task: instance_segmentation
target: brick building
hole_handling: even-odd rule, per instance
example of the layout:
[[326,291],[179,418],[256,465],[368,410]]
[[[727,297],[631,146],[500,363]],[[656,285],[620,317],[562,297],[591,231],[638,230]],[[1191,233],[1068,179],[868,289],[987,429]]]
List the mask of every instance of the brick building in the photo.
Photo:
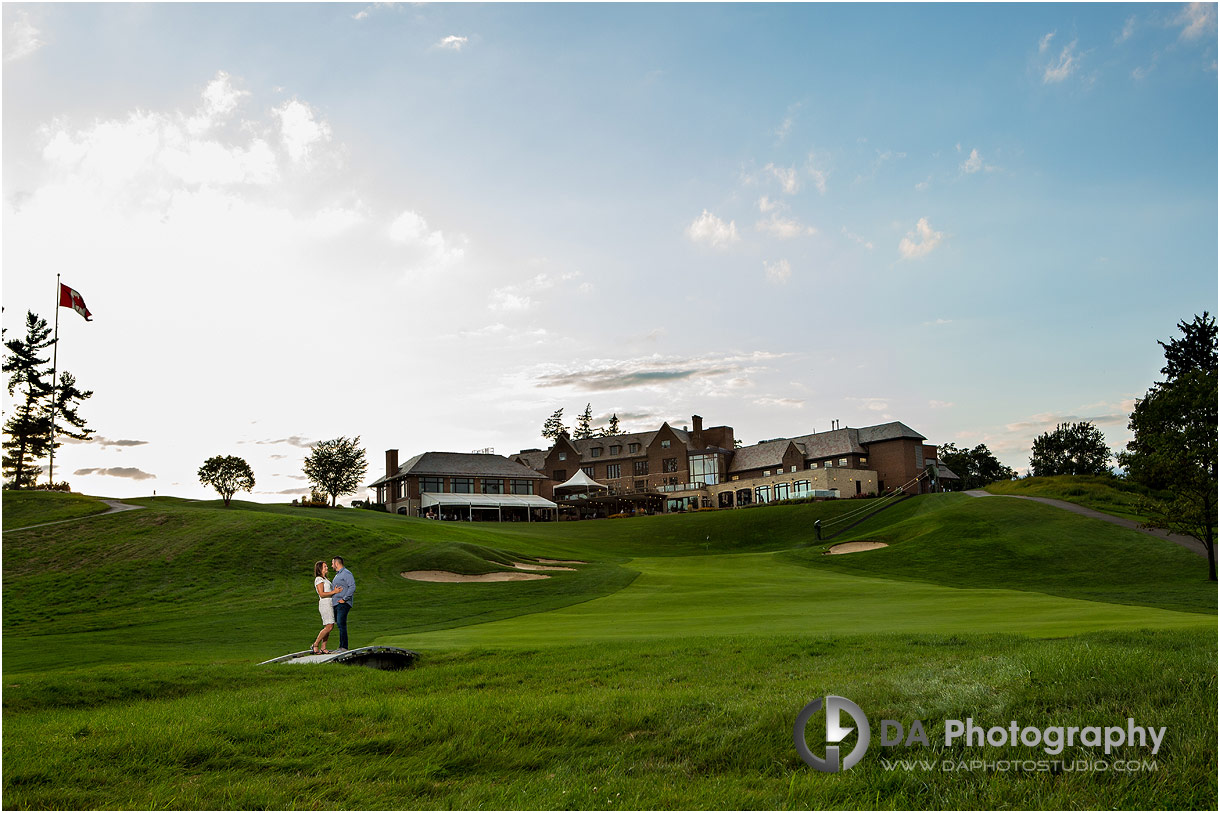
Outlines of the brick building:
[[376,502],[385,505],[388,511],[416,516],[442,516],[463,519],[490,519],[530,521],[550,518],[557,507],[550,499],[553,484],[539,473],[496,454],[436,452],[428,452],[414,456],[400,466],[397,449],[386,451],[386,474],[368,486],[376,491]]

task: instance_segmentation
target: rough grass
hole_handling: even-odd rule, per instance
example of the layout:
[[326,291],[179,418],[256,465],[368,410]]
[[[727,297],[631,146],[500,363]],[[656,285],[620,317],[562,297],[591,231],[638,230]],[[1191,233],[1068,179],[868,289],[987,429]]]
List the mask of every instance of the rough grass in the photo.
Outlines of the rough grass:
[[[976,635],[760,636],[504,651],[480,650],[426,657],[418,668],[392,674],[357,668],[188,664],[126,665],[5,677],[4,808],[373,809],[1216,809],[1216,641],[1214,632],[1103,633],[1058,640]],[[1156,761],[1150,772],[942,770],[944,760],[1050,760],[1041,750],[1024,746],[980,749],[943,745],[943,720],[970,718],[983,725],[1085,726],[1135,723],[1168,728],[1160,753],[1136,746],[1106,756],[1100,748],[1074,747],[1059,757],[1062,761]],[[792,722],[807,701],[836,693],[857,702],[874,723],[874,744],[858,766],[841,774],[819,774],[803,764],[792,747]],[[931,746],[881,748],[876,720],[885,718],[926,723]],[[882,758],[916,760],[911,769],[886,770]],[[817,724],[805,732],[815,753],[824,749]]]
[[0,490],[0,500],[3,517],[3,527],[5,531],[37,524],[66,520],[89,516],[107,511],[109,507],[99,499],[75,493],[15,490]]
[[1205,560],[1170,542],[1031,501],[977,499],[958,495],[932,495],[903,503],[834,540],[833,544],[852,539],[868,539],[888,543],[888,548],[837,556],[822,556],[829,544],[783,554],[786,559],[824,570],[961,587],[1013,589],[1088,600],[1214,614],[1217,606],[1216,584],[1208,580]]
[[1041,497],[1062,500],[1105,513],[1143,523],[1149,519],[1141,510],[1140,500],[1157,495],[1147,489],[1122,479],[1109,476],[1063,475],[1047,477],[1029,477],[1011,481],[1000,481],[986,486],[985,490],[994,494]]

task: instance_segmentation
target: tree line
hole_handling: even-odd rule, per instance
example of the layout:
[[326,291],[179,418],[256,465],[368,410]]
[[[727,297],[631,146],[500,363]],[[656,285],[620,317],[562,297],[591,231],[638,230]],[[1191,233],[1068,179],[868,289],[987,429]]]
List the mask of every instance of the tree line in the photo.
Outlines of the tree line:
[[573,430],[569,430],[563,420],[563,407],[559,408],[544,422],[541,432],[542,437],[553,442],[563,437],[579,440],[597,437],[612,437],[626,434],[620,429],[619,420],[616,413],[611,415],[606,426],[596,428],[592,426],[593,417],[590,403],[587,403],[585,409],[578,417]]

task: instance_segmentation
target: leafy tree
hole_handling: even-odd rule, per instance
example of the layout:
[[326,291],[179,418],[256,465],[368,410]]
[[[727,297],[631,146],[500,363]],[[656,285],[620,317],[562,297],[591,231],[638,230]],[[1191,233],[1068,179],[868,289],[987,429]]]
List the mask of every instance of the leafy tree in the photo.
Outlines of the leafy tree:
[[1209,578],[1216,582],[1217,452],[1217,342],[1216,321],[1205,313],[1190,323],[1178,323],[1184,337],[1160,343],[1166,355],[1165,381],[1154,383],[1143,399],[1137,401],[1128,426],[1135,435],[1119,458],[1130,480],[1154,490],[1168,492],[1167,498],[1147,498],[1140,505],[1151,520],[1146,525],[1163,527],[1199,539],[1207,550]]
[[355,493],[362,487],[368,466],[365,452],[359,445],[359,436],[350,439],[342,436],[332,440],[322,441],[314,445],[305,461],[303,471],[310,482],[321,492],[331,497],[331,506],[334,507],[338,496]]
[[567,428],[563,423],[562,418],[563,408],[559,408],[545,421],[541,433],[542,437],[553,442],[558,440],[561,436],[568,436],[569,433]]
[[41,355],[55,343],[50,337],[51,330],[46,321],[32,312],[27,312],[25,339],[8,340],[4,343],[8,353],[3,364],[3,372],[9,374],[7,390],[10,397],[17,395],[18,400],[4,426],[5,439],[3,443],[3,469],[5,476],[11,477],[9,484],[16,488],[32,487],[38,475],[37,461],[46,455],[49,450],[51,428],[45,402],[51,392],[51,386],[47,380],[49,358]]
[[1106,444],[1103,433],[1090,421],[1068,424],[1059,424],[1053,432],[1043,433],[1034,440],[1031,450],[1030,466],[1033,476],[1074,475],[1101,475],[1109,472],[1109,463],[1114,454]]
[[945,443],[938,448],[938,460],[961,478],[961,489],[966,490],[975,489],[999,480],[1010,480],[1016,478],[1016,472],[998,461],[984,443],[970,449],[959,449],[952,443]]
[[591,404],[587,404],[585,409],[578,418],[573,435],[573,439],[587,439],[593,437]]
[[243,490],[249,492],[253,489],[255,482],[253,471],[245,460],[236,456],[214,456],[205,461],[198,471],[198,476],[202,484],[213,487],[223,499],[225,508],[229,507],[232,496],[238,491]]

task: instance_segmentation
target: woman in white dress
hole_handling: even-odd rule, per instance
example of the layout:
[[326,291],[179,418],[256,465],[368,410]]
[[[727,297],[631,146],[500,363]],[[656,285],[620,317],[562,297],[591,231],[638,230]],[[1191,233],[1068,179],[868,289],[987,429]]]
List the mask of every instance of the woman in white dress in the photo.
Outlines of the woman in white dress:
[[342,592],[342,588],[333,589],[330,581],[326,578],[329,568],[326,562],[319,561],[315,563],[315,576],[314,587],[319,599],[319,611],[321,615],[323,626],[311,648],[314,654],[330,654],[325,645],[334,626],[335,620],[331,597]]

